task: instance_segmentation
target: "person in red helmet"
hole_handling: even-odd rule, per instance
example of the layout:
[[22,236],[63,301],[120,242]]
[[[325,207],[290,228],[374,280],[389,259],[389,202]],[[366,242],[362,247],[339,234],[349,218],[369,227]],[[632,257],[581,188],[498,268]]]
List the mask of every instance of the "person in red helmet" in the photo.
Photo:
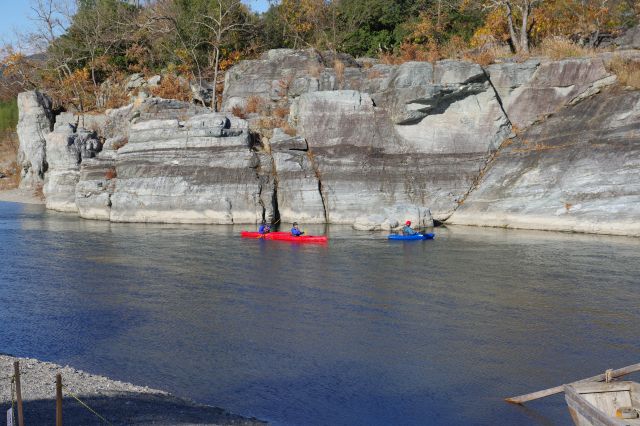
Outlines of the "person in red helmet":
[[416,235],[418,232],[411,228],[411,221],[407,220],[404,227],[402,229],[402,234],[405,235]]

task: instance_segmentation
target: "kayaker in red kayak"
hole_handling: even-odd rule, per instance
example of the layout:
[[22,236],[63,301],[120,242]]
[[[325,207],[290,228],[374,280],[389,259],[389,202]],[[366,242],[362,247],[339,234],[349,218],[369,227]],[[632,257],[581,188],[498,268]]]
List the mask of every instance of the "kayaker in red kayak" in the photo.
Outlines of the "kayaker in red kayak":
[[271,232],[270,225],[268,224],[264,221],[263,220],[258,230],[259,233],[262,234],[266,234],[270,232]]
[[294,221],[293,226],[291,229],[291,235],[294,236],[298,237],[303,235],[305,233],[298,228],[298,223]]
[[402,234],[405,235],[414,235],[418,234],[418,232],[412,229],[411,226],[411,221],[407,220],[404,227],[402,229]]

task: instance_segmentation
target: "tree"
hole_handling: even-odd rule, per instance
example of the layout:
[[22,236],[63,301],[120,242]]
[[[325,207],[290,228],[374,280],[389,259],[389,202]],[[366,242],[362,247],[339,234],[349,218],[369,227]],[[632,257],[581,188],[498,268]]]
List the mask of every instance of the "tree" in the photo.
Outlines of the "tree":
[[225,45],[230,44],[232,37],[239,33],[247,30],[250,25],[248,21],[248,12],[240,0],[213,0],[209,5],[207,12],[195,23],[211,31],[207,42],[213,50],[212,59],[214,94],[212,105],[212,109],[217,112],[218,87],[218,77],[220,73],[221,55],[221,51]]
[[[529,53],[529,37],[532,27],[531,23],[532,13],[544,0],[484,0],[484,8],[490,10],[503,10],[509,33],[511,47],[516,54],[520,52]],[[519,17],[521,21],[519,30],[517,30],[514,21]]]

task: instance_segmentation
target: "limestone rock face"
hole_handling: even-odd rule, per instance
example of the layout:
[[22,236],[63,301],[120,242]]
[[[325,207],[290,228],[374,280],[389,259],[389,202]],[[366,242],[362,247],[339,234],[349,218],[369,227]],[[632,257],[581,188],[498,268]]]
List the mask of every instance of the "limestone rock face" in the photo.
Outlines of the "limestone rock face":
[[222,224],[254,222],[263,216],[263,211],[259,201],[259,180],[254,169],[255,155],[250,149],[247,123],[243,120],[231,119],[219,114],[203,114],[194,116],[183,122],[175,119],[145,121],[133,124],[130,129],[128,143],[117,151],[116,166],[117,179],[115,191],[111,197],[110,220],[117,221],[190,223],[217,223]]
[[[511,122],[519,128],[523,129],[553,113],[558,112],[562,107],[579,101],[598,92],[602,88],[615,83],[616,78],[607,71],[603,60],[599,58],[586,58],[582,59],[568,59],[560,61],[546,62],[539,65],[528,81],[512,90],[508,96],[502,96],[502,103]],[[496,75],[495,70],[492,75]]]
[[94,157],[101,149],[101,145],[97,138],[95,133],[81,128],[76,133],[76,128],[69,124],[57,128],[46,136],[46,153],[48,161],[49,169],[46,175],[43,191],[46,198],[46,205],[49,209],[68,212],[77,212],[75,191],[80,175],[80,165],[82,161]]
[[24,185],[46,176],[45,194],[49,208],[78,212],[82,217],[118,221],[203,223],[254,223],[262,219],[269,221],[348,224],[360,229],[392,229],[408,219],[421,226],[430,226],[434,220],[467,224],[614,233],[638,234],[638,132],[639,92],[612,87],[617,78],[604,67],[607,60],[633,51],[612,52],[593,58],[499,63],[485,68],[467,61],[412,62],[392,65],[311,50],[299,51],[281,49],[265,52],[258,60],[242,61],[226,73],[222,111],[248,107],[259,97],[260,113],[245,110],[250,124],[227,113],[215,114],[205,107],[172,100],[139,97],[130,105],[95,116],[58,115],[53,133],[46,98],[34,92],[21,96],[21,157],[25,173]]
[[46,95],[37,91],[22,92],[18,96],[19,119],[17,127],[17,133],[19,141],[18,163],[22,169],[20,188],[25,189],[33,189],[37,186],[43,184],[47,165],[45,142],[45,135],[51,131],[53,126],[53,115],[51,109],[51,102]]
[[504,149],[488,169],[478,188],[474,190],[450,219],[450,223],[459,224],[614,234],[640,236],[640,132],[640,92],[615,89],[591,98],[563,110],[542,123],[535,125]]

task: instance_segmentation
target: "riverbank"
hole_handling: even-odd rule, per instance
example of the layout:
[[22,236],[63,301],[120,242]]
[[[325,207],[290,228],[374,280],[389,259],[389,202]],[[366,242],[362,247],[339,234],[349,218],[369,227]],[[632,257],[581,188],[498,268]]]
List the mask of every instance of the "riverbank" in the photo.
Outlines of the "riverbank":
[[0,354],[0,408],[5,412],[11,405],[11,379],[14,361],[20,361],[22,394],[24,402],[24,414],[26,424],[53,424],[55,420],[55,390],[56,374],[61,373],[63,382],[63,413],[65,425],[102,424],[99,418],[80,404],[72,395],[76,395],[86,404],[112,424],[143,425],[150,424],[159,425],[185,424],[226,425],[262,425],[267,424],[254,418],[247,418],[232,414],[220,408],[197,404],[191,401],[173,396],[167,392],[113,380],[69,367],[27,358],[18,358]]
[[18,189],[9,189],[7,190],[0,190],[0,201],[19,203],[28,204],[39,204],[43,205],[46,202],[40,197],[34,195],[33,191],[29,191]]

